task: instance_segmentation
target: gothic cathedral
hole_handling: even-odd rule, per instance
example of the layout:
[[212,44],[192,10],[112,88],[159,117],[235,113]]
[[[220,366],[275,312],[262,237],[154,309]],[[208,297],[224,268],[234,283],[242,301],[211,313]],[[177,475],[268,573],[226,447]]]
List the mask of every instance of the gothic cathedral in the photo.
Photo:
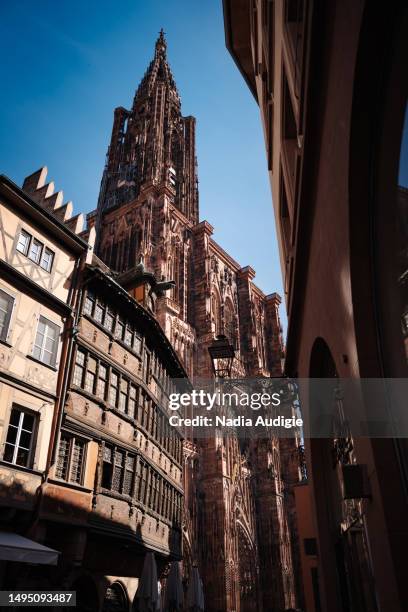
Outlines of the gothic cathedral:
[[[122,284],[140,265],[162,281],[174,280],[174,286],[155,303],[155,315],[178,354],[192,380],[211,378],[212,371],[208,347],[217,335],[224,334],[235,347],[233,377],[276,377],[282,375],[283,342],[279,314],[280,297],[276,293],[267,296],[252,282],[256,272],[249,266],[242,267],[212,239],[213,228],[206,220],[200,222],[194,116],[182,116],[180,97],[166,57],[167,45],[162,30],[155,44],[154,56],[137,90],[130,110],[120,107],[115,109],[112,135],[102,180],[97,210],[88,216],[88,222],[97,229],[97,254]],[[283,609],[293,606],[297,568],[296,537],[294,531],[292,486],[298,479],[297,442],[272,438],[244,445],[232,435],[215,439],[185,441],[185,512],[183,542],[185,557],[198,564],[203,579],[207,610],[238,612]]]

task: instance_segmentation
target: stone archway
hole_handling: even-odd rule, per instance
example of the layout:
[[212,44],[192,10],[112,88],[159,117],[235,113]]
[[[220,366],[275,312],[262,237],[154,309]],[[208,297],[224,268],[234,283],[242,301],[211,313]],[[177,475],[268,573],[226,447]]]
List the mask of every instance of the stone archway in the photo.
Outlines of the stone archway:
[[107,588],[105,594],[103,603],[102,612],[127,612],[129,608],[128,600],[126,592],[122,584],[118,582],[114,582]]
[[[335,600],[335,608],[331,602],[330,609],[364,612],[377,612],[371,564],[369,556],[367,536],[364,523],[361,500],[343,498],[343,467],[355,462],[354,453],[354,440],[348,427],[347,410],[351,408],[343,403],[342,390],[342,382],[338,377],[338,371],[331,351],[324,339],[319,337],[315,341],[311,352],[309,402],[312,414],[317,403],[317,413],[324,416],[324,426],[328,429],[320,431],[322,437],[310,439],[310,452],[316,513],[316,521],[320,529],[319,545],[320,571],[325,575],[326,589],[329,584],[327,596]],[[332,433],[330,437],[328,426],[329,419]]]
[[237,599],[239,602],[239,612],[256,612],[258,609],[258,598],[257,579],[256,558],[254,548],[252,543],[246,532],[240,523],[237,523],[236,536],[237,534],[238,560],[238,571],[239,591]]
[[92,578],[88,575],[82,575],[75,580],[69,590],[76,591],[76,612],[94,612],[99,610],[99,600],[97,588]]

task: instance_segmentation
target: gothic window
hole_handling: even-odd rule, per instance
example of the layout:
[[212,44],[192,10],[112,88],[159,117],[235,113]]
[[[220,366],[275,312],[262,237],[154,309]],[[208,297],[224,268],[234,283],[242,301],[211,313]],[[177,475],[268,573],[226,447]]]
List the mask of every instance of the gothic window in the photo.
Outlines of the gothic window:
[[139,257],[142,245],[142,229],[138,226],[132,229],[130,237],[130,246],[128,254],[128,263],[129,269],[133,267],[137,264]]
[[174,167],[171,166],[169,169],[169,179],[170,183],[174,188],[176,185],[176,172],[174,168]]
[[112,245],[112,247],[110,259],[110,268],[111,266],[113,270],[117,270],[116,262],[117,258],[118,248],[118,244],[117,242],[113,242]]
[[221,322],[220,301],[218,295],[214,290],[211,295],[211,316],[212,330],[216,336],[221,334]]
[[256,586],[255,566],[254,561],[254,556],[251,544],[248,539],[242,528],[238,525],[238,536],[239,580],[240,589],[241,609],[254,609],[251,605],[254,601],[256,594],[255,590]]
[[174,301],[178,302],[180,294],[180,251],[178,246],[176,246],[173,251],[173,252],[168,261],[168,277],[170,280],[174,280],[175,284],[171,291],[171,296]]
[[225,303],[224,310],[224,332],[231,344],[237,349],[237,338],[236,319],[234,311],[234,307],[228,298]]

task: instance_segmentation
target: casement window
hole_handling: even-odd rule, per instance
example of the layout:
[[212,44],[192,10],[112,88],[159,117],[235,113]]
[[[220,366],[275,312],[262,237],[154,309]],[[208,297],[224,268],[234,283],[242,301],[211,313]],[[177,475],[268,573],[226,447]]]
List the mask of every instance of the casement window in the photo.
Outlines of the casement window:
[[30,412],[18,407],[13,407],[11,411],[10,418],[5,445],[3,460],[19,466],[28,467],[32,467],[34,452],[37,416]]
[[102,473],[101,486],[106,489],[110,490],[111,488],[113,468],[113,448],[107,445],[105,445],[103,449],[103,456]]
[[119,400],[118,405],[118,409],[125,414],[127,406],[127,401],[129,390],[129,384],[127,380],[122,378],[120,384]]
[[57,357],[60,327],[42,316],[40,316],[38,323],[36,336],[33,351],[33,357],[37,359],[46,365],[55,366]]
[[16,247],[18,251],[27,256],[31,237],[32,236],[23,230],[21,230]]
[[58,451],[56,471],[56,477],[63,480],[77,484],[83,484],[86,450],[87,441],[62,431],[60,439]]
[[0,289],[0,340],[5,341],[7,340],[13,308],[14,302],[14,298],[7,293]]
[[140,474],[140,478],[139,487],[137,493],[137,499],[143,504],[145,504],[145,500],[147,487],[148,469],[148,465],[141,460],[139,464]]
[[50,272],[52,267],[54,257],[54,253],[49,249],[46,247],[44,247],[41,257],[40,262],[40,267],[44,269],[45,271]]
[[76,356],[73,378],[73,384],[79,387],[82,387],[83,383],[85,368],[85,364],[86,354],[82,349],[77,349]]
[[140,354],[141,353],[142,341],[141,337],[135,330],[133,341],[133,350],[138,354]]
[[133,384],[125,377],[118,372],[114,370],[84,349],[78,348],[76,353],[72,384],[83,389],[88,393],[94,395],[101,400],[107,401],[114,408],[134,419],[136,418],[137,404],[137,386]]
[[102,488],[124,495],[129,496],[133,495],[133,485],[135,477],[136,456],[128,453],[123,450],[113,446],[105,445],[103,452],[102,478],[101,483]]
[[141,354],[142,340],[141,336],[132,324],[121,317],[114,309],[101,299],[96,297],[93,292],[89,290],[85,298],[83,309],[84,314],[88,315],[101,325],[107,329],[110,333],[114,333],[115,338],[119,339],[130,348],[134,350],[137,354]]
[[123,478],[123,482],[122,491],[124,495],[132,496],[133,490],[134,474],[135,470],[136,458],[131,455],[127,455],[125,462],[125,466]]
[[109,398],[109,402],[112,406],[116,406],[117,404],[118,392],[118,380],[119,378],[117,374],[113,372],[111,372],[110,379]]
[[130,391],[129,395],[128,408],[127,412],[129,417],[134,418],[136,417],[137,397],[137,389],[134,385],[130,385]]
[[[126,469],[123,476],[123,483],[121,492],[132,490],[130,485],[125,483],[131,481],[134,477],[133,497],[139,502],[146,506],[166,519],[171,520],[177,524],[181,522],[182,495],[173,487],[145,461],[139,457],[135,460],[129,461],[130,456],[128,454],[126,462]],[[128,469],[129,475],[125,474]]]
[[125,327],[125,323],[123,319],[119,317],[118,318],[116,322],[115,333],[115,337],[119,339],[122,339],[123,337]]
[[124,338],[123,337],[124,342],[127,346],[132,347],[133,341],[133,331],[132,329],[128,324],[125,329]]
[[98,369],[97,386],[96,391],[96,395],[101,399],[105,399],[106,388],[107,382],[107,373],[108,371],[106,366],[100,363],[99,362]]
[[113,464],[111,486],[111,490],[118,492],[122,492],[122,487],[124,470],[125,456],[125,452],[120,450],[115,449],[113,454],[114,460]]
[[103,307],[98,301],[95,306],[94,314],[94,318],[98,323],[102,324],[103,321],[104,309]]
[[41,242],[34,238],[32,238],[30,244],[28,255],[28,258],[38,264],[40,261],[41,254],[43,246]]
[[46,271],[51,272],[54,259],[54,252],[43,244],[42,242],[35,238],[25,230],[21,230],[19,236],[16,247],[16,250],[27,257]]
[[112,311],[108,309],[107,308],[105,315],[104,323],[104,327],[109,331],[112,332],[114,324],[115,317]]
[[88,291],[85,299],[84,306],[84,313],[89,315],[92,316],[94,312],[95,304],[95,296],[92,292]]
[[96,374],[96,369],[97,361],[92,356],[88,356],[86,367],[85,379],[84,384],[84,389],[88,392],[92,394],[94,393],[95,382]]

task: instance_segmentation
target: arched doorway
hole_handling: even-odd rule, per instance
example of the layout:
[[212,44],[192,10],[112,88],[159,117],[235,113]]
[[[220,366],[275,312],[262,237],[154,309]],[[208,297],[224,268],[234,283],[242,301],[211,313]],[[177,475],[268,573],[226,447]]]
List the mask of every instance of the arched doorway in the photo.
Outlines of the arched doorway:
[[95,583],[90,576],[85,575],[78,578],[72,585],[70,590],[75,591],[76,593],[76,612],[94,612],[99,610],[99,598]]
[[105,593],[103,605],[102,612],[127,612],[129,608],[128,599],[124,588],[120,582],[114,582],[107,588]]
[[354,450],[354,442],[347,424],[347,406],[343,404],[342,386],[337,374],[337,368],[331,352],[323,338],[316,338],[312,349],[310,363],[310,382],[309,399],[311,414],[316,413],[323,418],[324,429],[320,438],[314,438],[310,440],[314,493],[316,505],[316,519],[321,534],[325,534],[319,540],[320,568],[325,574],[327,605],[332,610],[344,612],[377,612],[377,607],[364,520],[363,500],[344,498],[343,469],[347,466],[355,463]]
[[245,531],[239,523],[237,526],[238,552],[239,586],[239,592],[240,612],[256,612],[258,609],[257,582],[257,576],[255,558],[253,546]]

